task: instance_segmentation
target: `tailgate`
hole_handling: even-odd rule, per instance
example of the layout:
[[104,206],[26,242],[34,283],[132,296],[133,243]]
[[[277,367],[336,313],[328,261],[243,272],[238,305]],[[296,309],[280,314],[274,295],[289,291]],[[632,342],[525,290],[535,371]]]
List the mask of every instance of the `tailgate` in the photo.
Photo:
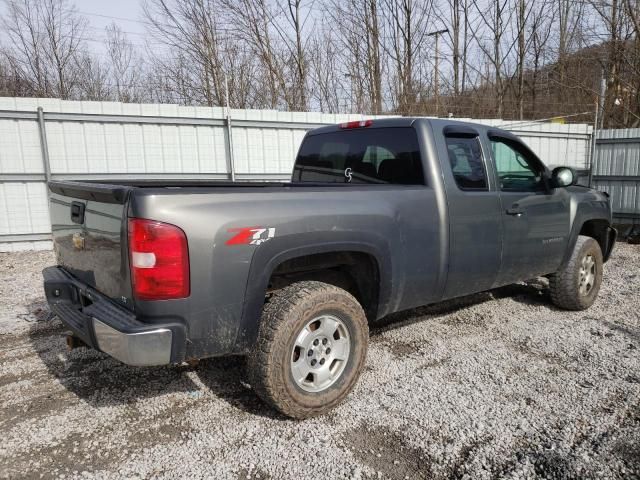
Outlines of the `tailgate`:
[[92,183],[70,182],[49,182],[50,205],[53,240],[57,263],[79,280],[128,308],[132,308],[130,280],[127,255],[122,251],[126,243],[126,203],[130,187]]

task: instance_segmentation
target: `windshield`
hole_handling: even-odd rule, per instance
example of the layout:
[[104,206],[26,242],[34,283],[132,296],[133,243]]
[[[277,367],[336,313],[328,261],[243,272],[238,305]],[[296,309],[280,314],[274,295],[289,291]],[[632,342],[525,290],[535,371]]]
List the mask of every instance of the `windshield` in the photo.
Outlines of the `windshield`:
[[308,136],[304,140],[296,160],[293,176],[293,182],[316,182],[424,185],[424,178],[416,132],[410,127],[371,129],[361,128]]

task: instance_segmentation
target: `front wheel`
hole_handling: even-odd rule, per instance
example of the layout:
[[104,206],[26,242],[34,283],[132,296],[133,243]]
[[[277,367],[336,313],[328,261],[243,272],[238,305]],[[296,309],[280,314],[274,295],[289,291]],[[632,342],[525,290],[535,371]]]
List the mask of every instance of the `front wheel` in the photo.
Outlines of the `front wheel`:
[[558,307],[569,310],[585,310],[593,304],[598,294],[602,280],[603,270],[603,263],[602,252],[599,245],[595,239],[585,236],[579,236],[574,247],[571,257],[565,266],[557,272],[549,276],[550,290],[552,301]]
[[324,413],[340,403],[352,390],[365,363],[368,339],[368,326],[364,311],[355,298],[348,292],[332,285],[315,281],[305,281],[290,285],[277,292],[264,307],[255,351],[248,357],[249,377],[253,388],[264,401],[288,416],[295,418],[305,418]]

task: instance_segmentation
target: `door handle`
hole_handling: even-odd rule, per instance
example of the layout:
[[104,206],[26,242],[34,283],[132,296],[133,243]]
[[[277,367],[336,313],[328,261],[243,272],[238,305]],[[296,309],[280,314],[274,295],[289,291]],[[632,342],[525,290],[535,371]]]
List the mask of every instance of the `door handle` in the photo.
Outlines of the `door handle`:
[[516,206],[509,208],[506,210],[506,214],[509,215],[520,217],[521,216],[525,213],[524,210],[521,209]]

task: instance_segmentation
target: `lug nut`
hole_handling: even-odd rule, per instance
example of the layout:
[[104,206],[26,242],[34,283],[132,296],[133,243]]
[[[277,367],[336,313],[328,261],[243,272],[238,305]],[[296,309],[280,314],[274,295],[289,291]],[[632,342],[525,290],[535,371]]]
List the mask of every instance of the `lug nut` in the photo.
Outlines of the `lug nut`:
[[322,341],[322,344],[325,345],[327,344],[327,340],[325,337]]
[[326,359],[322,358],[319,363],[321,364],[319,365],[324,365],[325,361],[325,360]]
[[326,354],[330,354],[331,350],[331,348],[327,348],[326,350]]
[[317,346],[319,344],[319,340],[317,339],[315,339],[313,343],[314,346]]
[[310,358],[313,354],[313,350],[309,350],[308,353],[308,355]]
[[317,362],[314,358],[311,362],[311,365],[314,366],[315,366]]

